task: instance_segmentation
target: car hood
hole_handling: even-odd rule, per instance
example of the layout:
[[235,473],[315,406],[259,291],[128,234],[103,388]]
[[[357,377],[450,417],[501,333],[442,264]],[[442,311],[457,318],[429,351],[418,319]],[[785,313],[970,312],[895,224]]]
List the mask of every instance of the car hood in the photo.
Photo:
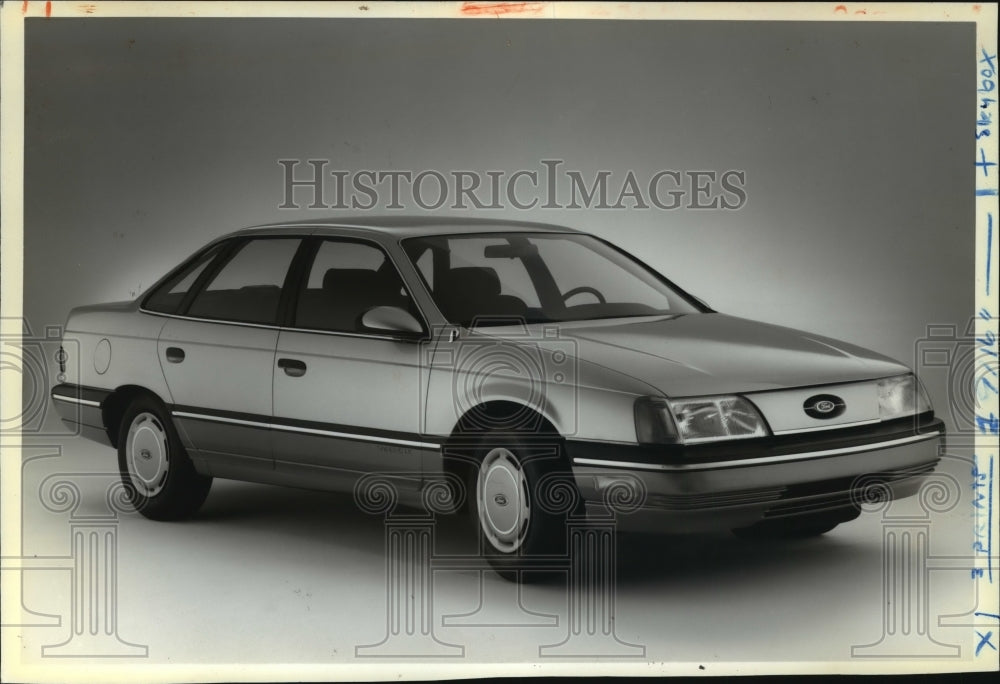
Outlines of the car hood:
[[580,364],[595,364],[642,381],[669,396],[685,396],[750,392],[865,380],[909,372],[907,367],[892,359],[860,347],[806,332],[717,313],[709,313],[630,320],[584,321],[558,324],[559,337],[574,344]]

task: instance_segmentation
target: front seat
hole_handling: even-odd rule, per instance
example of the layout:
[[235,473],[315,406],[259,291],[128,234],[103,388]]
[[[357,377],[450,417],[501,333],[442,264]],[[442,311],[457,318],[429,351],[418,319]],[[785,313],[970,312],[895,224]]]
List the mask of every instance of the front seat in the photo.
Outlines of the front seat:
[[469,326],[475,319],[500,319],[523,320],[527,312],[527,307],[524,301],[517,297],[501,294],[500,280],[495,270],[488,267],[458,267],[448,271],[442,281],[435,289],[435,294],[444,315],[448,320]]

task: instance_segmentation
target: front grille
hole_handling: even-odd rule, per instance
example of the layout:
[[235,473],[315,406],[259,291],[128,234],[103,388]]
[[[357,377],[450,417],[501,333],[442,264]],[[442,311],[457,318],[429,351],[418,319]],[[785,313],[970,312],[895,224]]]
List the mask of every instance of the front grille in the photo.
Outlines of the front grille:
[[781,499],[786,487],[773,488],[702,494],[678,495],[650,494],[646,500],[650,506],[671,510],[692,510],[721,508],[729,506],[735,506],[765,503]]

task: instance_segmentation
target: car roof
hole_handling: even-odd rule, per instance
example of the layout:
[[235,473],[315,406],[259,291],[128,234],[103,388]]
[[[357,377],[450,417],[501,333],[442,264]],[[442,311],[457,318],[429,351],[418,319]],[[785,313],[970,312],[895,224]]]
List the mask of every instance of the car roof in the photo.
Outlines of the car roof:
[[502,232],[523,232],[574,233],[581,232],[564,226],[535,222],[465,217],[396,216],[382,217],[348,217],[304,220],[263,224],[236,231],[224,237],[249,234],[264,235],[295,234],[392,236],[398,238],[452,234]]

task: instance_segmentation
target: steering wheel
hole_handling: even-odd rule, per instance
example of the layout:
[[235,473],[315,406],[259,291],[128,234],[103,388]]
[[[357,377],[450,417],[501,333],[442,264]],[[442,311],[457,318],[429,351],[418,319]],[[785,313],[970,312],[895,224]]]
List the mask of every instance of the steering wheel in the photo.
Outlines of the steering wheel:
[[576,295],[586,293],[592,294],[597,299],[600,304],[606,304],[607,302],[603,294],[593,287],[589,286],[579,286],[568,291],[562,295],[563,301],[565,302]]

